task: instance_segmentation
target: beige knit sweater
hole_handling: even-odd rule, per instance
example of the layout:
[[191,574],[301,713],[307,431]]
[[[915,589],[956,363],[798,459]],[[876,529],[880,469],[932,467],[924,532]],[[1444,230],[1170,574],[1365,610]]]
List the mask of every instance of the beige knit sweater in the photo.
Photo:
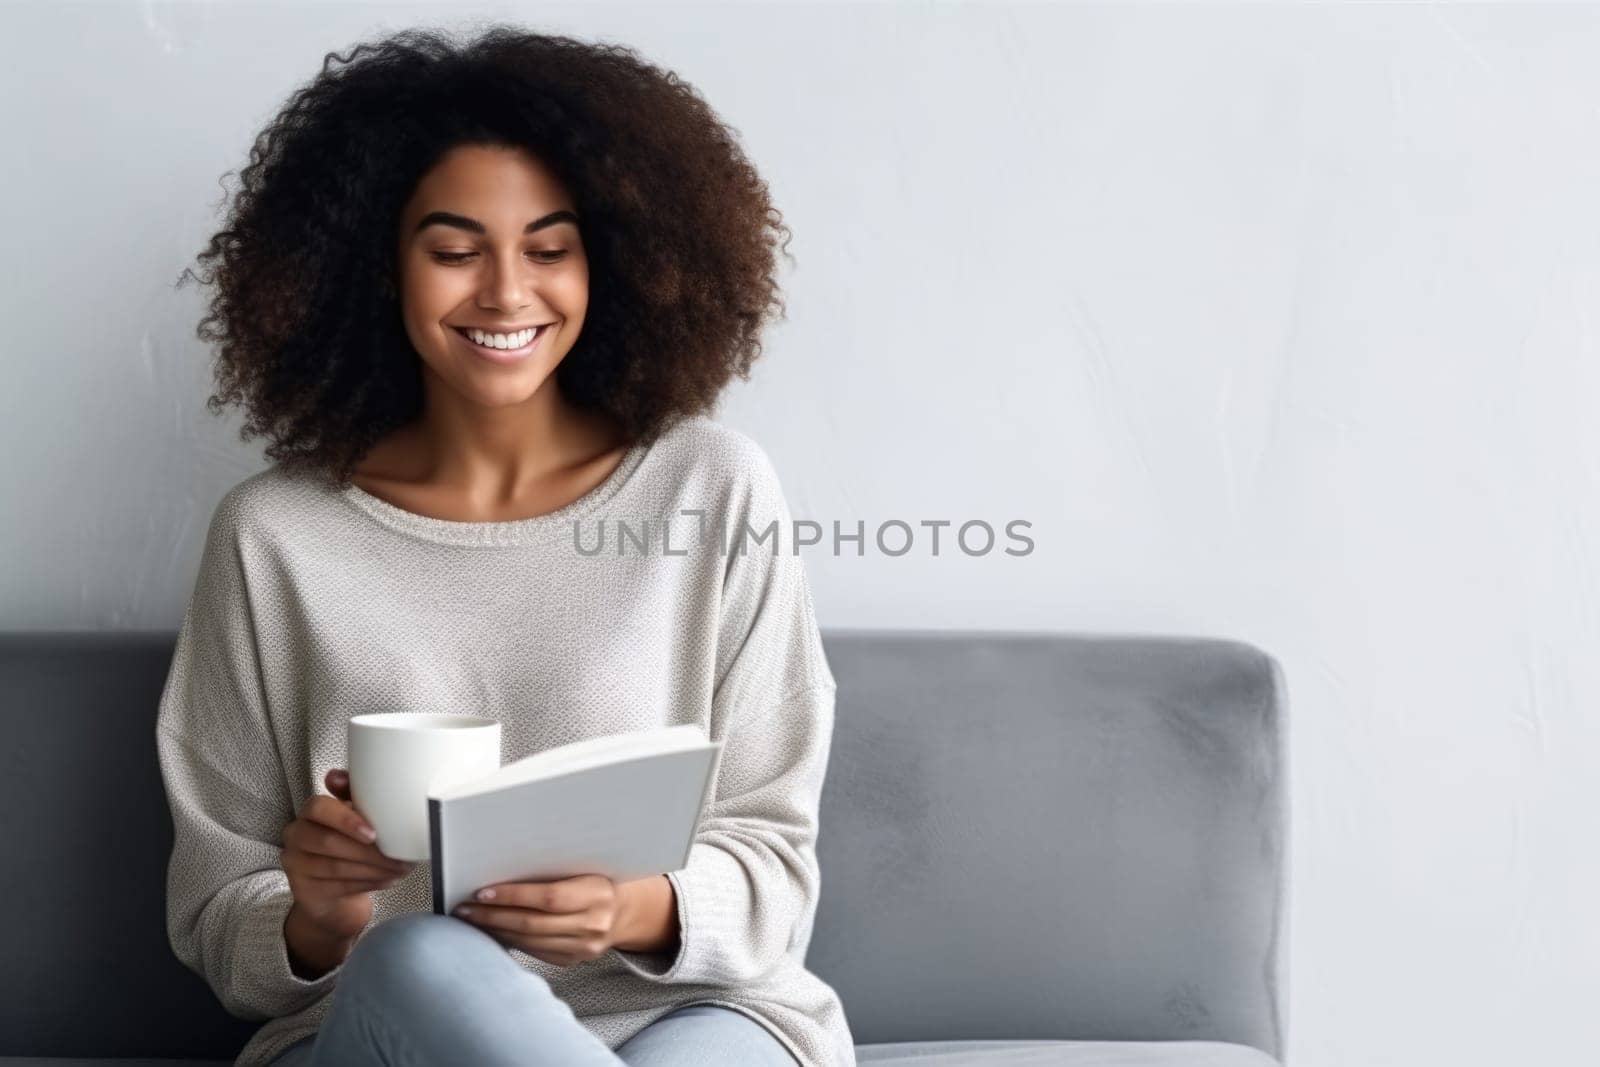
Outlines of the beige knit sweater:
[[[806,1067],[855,1064],[852,1036],[836,991],[803,966],[821,884],[815,848],[820,789],[830,749],[835,691],[784,498],[769,457],[750,438],[702,416],[681,420],[650,445],[634,446],[608,480],[564,509],[532,519],[463,523],[405,511],[363,491],[270,467],[228,490],[214,513],[158,712],[156,744],[176,834],[167,880],[167,931],[176,956],[205,979],[228,1012],[264,1021],[236,1062],[254,1067],[320,1027],[343,967],[308,982],[290,971],[282,926],[293,899],[280,860],[282,831],[332,767],[346,766],[346,722],[354,714],[395,711],[476,713],[502,723],[502,762],[599,734],[694,722],[724,744],[715,790],[686,866],[672,874],[681,941],[676,956],[613,951],[566,968],[508,948],[519,964],[544,978],[586,1027],[614,1049],[665,1012],[690,1003],[722,1004],[749,1015],[773,1032]],[[374,922],[431,908],[429,864],[421,861],[401,883],[375,894]]]

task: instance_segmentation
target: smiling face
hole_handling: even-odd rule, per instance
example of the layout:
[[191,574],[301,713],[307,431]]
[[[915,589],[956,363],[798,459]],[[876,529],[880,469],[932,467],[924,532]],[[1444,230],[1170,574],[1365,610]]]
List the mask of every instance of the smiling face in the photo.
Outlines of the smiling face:
[[398,235],[398,283],[405,329],[422,361],[430,389],[445,385],[470,403],[488,408],[527,403],[544,388],[555,389],[553,371],[578,338],[588,304],[589,273],[572,199],[556,177],[528,152],[514,147],[464,145],[452,149],[423,177],[402,211]]

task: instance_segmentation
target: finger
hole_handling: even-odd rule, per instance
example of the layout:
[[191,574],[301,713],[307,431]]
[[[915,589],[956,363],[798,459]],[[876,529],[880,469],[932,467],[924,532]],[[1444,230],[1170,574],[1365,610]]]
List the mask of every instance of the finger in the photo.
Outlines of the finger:
[[376,841],[376,832],[348,801],[318,795],[311,798],[302,817],[309,821],[319,823],[344,834],[353,840],[369,845]]
[[334,860],[343,860],[368,866],[375,872],[390,874],[404,874],[405,869],[378,853],[369,853],[360,844],[317,824],[297,821],[285,829],[283,840],[285,865],[310,862],[317,864]]
[[537,910],[552,914],[582,910],[589,905],[569,888],[546,882],[502,882],[480,886],[469,901],[474,904],[482,902],[479,893],[489,893],[488,902],[498,905]]
[[546,914],[520,907],[500,907],[475,903],[463,903],[455,909],[454,914],[480,925],[532,937],[550,938],[587,936],[582,932],[572,930],[570,919],[562,916]]
[[386,856],[374,845],[362,844],[335,830],[314,823],[305,825],[305,830],[294,832],[294,845],[301,851],[314,855],[355,861],[394,873],[407,873],[415,864]]
[[341,800],[351,800],[348,772],[342,768],[332,768],[327,773],[324,780],[332,793]]
[[392,866],[398,869],[403,865],[401,861],[392,859],[383,854],[374,844],[354,839],[339,828],[330,826],[325,822],[310,820],[301,820],[286,832],[294,846],[306,852]]
[[322,877],[314,875],[305,875],[303,880],[321,886],[335,885],[350,888],[350,892],[356,888],[372,891],[398,884],[404,878],[392,875],[380,878],[364,877]]
[[339,896],[348,896],[366,892],[374,892],[382,890],[399,881],[399,879],[382,880],[364,879],[333,879],[311,878],[320,891]]
[[370,880],[401,879],[405,877],[407,872],[398,871],[391,868],[355,861],[312,854],[308,862],[302,866],[313,877],[341,879]]

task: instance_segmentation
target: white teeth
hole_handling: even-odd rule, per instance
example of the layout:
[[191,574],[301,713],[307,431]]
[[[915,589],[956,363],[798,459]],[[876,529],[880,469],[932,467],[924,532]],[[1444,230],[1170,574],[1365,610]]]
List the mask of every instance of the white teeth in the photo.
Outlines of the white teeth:
[[515,349],[523,347],[532,341],[538,331],[536,327],[511,334],[493,334],[471,328],[465,332],[474,341],[482,345],[499,349]]

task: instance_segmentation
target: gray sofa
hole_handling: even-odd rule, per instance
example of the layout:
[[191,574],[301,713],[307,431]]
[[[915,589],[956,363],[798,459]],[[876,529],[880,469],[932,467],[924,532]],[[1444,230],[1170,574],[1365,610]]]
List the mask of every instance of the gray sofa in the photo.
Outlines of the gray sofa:
[[[824,630],[825,647],[839,686],[835,732],[817,839],[824,884],[807,964],[840,992],[864,1063],[1089,1067],[1260,1067],[1278,1063],[1285,1043],[1285,687],[1277,661],[1251,645],[1222,639],[1142,636]],[[228,1062],[258,1024],[227,1016],[202,980],[175,960],[165,934],[164,879],[172,832],[154,749],[154,716],[176,633],[0,634],[0,691],[4,698],[4,966],[0,996],[0,1063]]]

